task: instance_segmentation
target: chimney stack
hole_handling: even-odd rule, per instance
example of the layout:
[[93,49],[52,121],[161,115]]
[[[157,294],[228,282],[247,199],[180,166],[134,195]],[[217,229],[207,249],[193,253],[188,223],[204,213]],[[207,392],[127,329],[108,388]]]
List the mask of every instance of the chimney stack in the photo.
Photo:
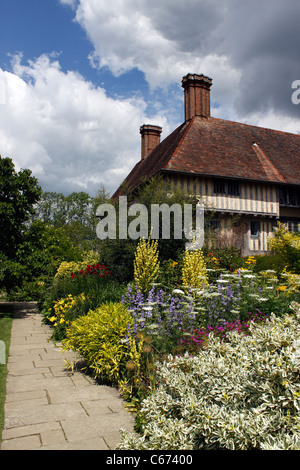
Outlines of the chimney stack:
[[184,76],[182,80],[182,87],[184,88],[185,98],[185,121],[189,120],[196,116],[205,117],[210,117],[210,88],[212,84],[212,79],[203,75],[189,74]]
[[150,125],[145,125],[144,123],[144,125],[140,127],[141,139],[141,160],[145,160],[152,151],[160,142],[160,137],[162,130],[162,128],[158,126]]

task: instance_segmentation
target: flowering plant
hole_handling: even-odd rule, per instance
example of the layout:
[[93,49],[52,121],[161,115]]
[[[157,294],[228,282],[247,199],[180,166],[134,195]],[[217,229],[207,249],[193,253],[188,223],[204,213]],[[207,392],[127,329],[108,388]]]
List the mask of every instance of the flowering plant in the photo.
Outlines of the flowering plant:
[[138,288],[140,292],[144,294],[148,292],[150,288],[152,283],[155,282],[158,276],[159,267],[158,254],[158,250],[157,248],[158,244],[158,240],[152,240],[149,238],[146,242],[145,238],[140,240],[136,250],[134,262],[134,279]]
[[73,296],[70,294],[66,297],[53,302],[53,307],[49,309],[45,316],[47,320],[51,323],[54,328],[53,338],[57,340],[62,339],[65,335],[66,330],[76,318],[84,313],[84,306],[86,299],[85,294],[83,293],[76,296]]
[[206,267],[203,254],[201,250],[196,250],[192,251],[186,250],[185,251],[183,259],[182,278],[183,286],[190,288],[200,288],[209,283],[207,281]]
[[118,449],[127,450],[197,450],[201,449],[208,450],[300,450],[300,378],[299,374],[300,358],[300,305],[294,302],[291,306],[295,315],[285,315],[281,319],[272,315],[269,320],[259,325],[252,323],[249,334],[244,336],[233,331],[228,334],[228,342],[224,342],[213,335],[209,336],[207,347],[194,356],[169,357],[162,363],[157,365],[157,373],[159,384],[156,391],[142,402],[140,413],[143,424],[141,435],[123,432]]
[[181,289],[174,289],[172,293],[167,293],[153,285],[148,294],[149,295],[142,295],[136,286],[129,285],[126,293],[122,298],[122,303],[131,315],[133,319],[133,327],[128,328],[128,333],[127,338],[132,335],[136,336],[139,332],[143,331],[147,335],[151,335],[154,343],[161,352],[170,352],[182,332],[184,328],[191,329],[195,324],[195,314],[193,310],[193,300],[191,295],[186,295]]
[[111,272],[106,265],[100,265],[100,263],[93,265],[88,265],[83,269],[81,269],[76,275],[72,270],[71,275],[71,279],[78,278],[80,274],[81,277],[87,276],[91,276],[93,275],[97,277],[104,277],[111,276]]
[[61,262],[61,263],[54,277],[55,281],[57,281],[60,279],[67,279],[71,274],[71,272],[78,272],[81,270],[85,269],[86,266],[90,264],[91,265],[96,264],[97,260],[96,253],[92,251],[88,251],[84,256],[83,260],[79,262],[71,261],[69,262],[65,261]]
[[268,317],[257,309],[257,313],[253,314],[249,311],[249,319],[242,321],[239,318],[232,322],[225,322],[219,326],[208,326],[189,331],[184,331],[185,335],[179,339],[179,343],[184,351],[187,351],[191,354],[197,354],[199,350],[206,346],[207,346],[210,333],[217,337],[222,341],[229,342],[229,333],[234,330],[238,333],[246,335],[250,333],[250,327],[253,322],[257,323],[261,323]]

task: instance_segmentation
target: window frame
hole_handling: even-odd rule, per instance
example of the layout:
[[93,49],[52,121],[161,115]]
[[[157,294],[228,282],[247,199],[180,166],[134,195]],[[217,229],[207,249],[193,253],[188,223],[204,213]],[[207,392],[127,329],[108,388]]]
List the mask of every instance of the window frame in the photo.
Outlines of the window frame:
[[231,196],[240,197],[241,192],[240,187],[240,182],[235,180],[231,180],[220,178],[213,178],[213,193],[216,195],[224,195]]
[[[253,238],[259,238],[261,231],[261,221],[253,220],[254,221],[250,221],[250,237]],[[255,230],[252,228],[256,225],[258,228]]]

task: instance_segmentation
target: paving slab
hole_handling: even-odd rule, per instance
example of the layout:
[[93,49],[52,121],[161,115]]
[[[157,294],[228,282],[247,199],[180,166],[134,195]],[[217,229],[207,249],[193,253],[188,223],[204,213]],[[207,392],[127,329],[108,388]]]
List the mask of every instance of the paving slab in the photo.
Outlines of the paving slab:
[[15,310],[11,336],[8,364],[8,371],[6,389],[5,420],[0,450],[114,450],[120,441],[120,428],[133,432],[134,416],[125,409],[123,400],[116,388],[98,384],[93,378],[81,371],[71,371],[66,368],[66,362],[81,359],[72,351],[64,351],[51,340],[52,328],[42,323],[42,315],[35,309],[33,303],[28,306],[21,304]]

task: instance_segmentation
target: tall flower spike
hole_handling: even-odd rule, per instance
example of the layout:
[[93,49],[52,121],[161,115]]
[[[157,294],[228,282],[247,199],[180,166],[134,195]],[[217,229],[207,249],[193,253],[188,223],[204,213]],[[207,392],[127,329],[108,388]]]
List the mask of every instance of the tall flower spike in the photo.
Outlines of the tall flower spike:
[[152,240],[149,238],[148,240],[142,239],[140,240],[136,250],[134,264],[134,278],[139,291],[144,294],[148,293],[150,289],[152,284],[156,281],[158,274],[159,267],[158,254],[158,248],[157,250],[158,240]]

